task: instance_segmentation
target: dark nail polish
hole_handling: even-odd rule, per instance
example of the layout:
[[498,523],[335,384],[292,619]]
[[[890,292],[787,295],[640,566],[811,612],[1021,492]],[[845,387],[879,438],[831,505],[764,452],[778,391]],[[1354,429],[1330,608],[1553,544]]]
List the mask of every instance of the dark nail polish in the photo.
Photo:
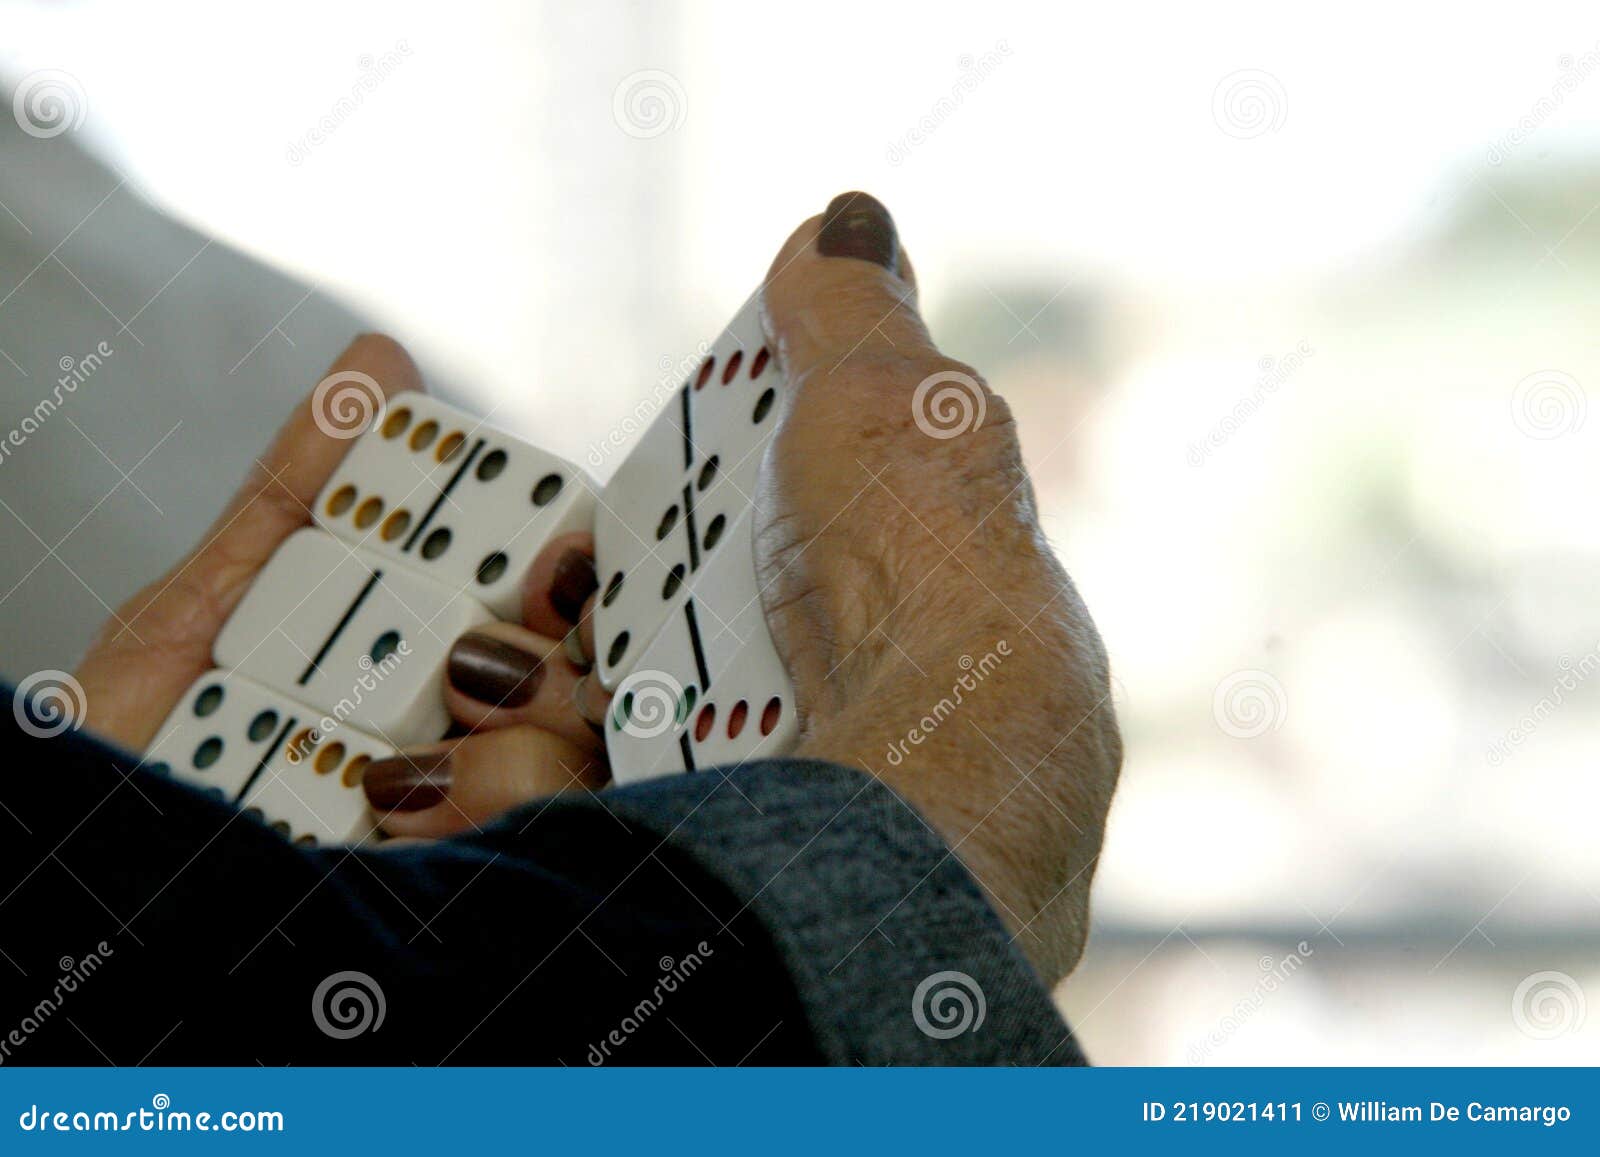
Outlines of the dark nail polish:
[[445,799],[451,783],[451,768],[449,751],[401,755],[373,762],[367,767],[362,781],[364,791],[372,807],[381,812],[415,812],[435,806]]
[[897,233],[892,217],[884,206],[869,194],[851,191],[835,197],[824,214],[824,220],[817,239],[817,251],[827,257],[848,257],[874,262],[892,271],[897,268],[899,254]]
[[549,597],[552,606],[562,618],[575,625],[580,619],[584,602],[599,586],[593,561],[588,555],[577,549],[570,549],[559,558],[554,571]]
[[456,691],[488,705],[502,707],[519,707],[528,703],[536,693],[544,674],[542,660],[533,654],[509,643],[485,634],[473,632],[463,636],[454,643],[449,654],[447,672],[449,682]]

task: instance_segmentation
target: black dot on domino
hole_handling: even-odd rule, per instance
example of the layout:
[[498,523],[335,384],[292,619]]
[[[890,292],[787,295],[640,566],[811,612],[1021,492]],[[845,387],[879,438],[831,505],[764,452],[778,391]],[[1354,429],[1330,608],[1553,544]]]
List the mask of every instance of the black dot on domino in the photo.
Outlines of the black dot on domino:
[[476,573],[477,581],[481,584],[491,584],[503,576],[508,566],[508,557],[502,552],[496,551],[485,557],[479,565]]
[[717,514],[707,527],[703,541],[703,549],[708,552],[714,548],[720,539],[726,524],[725,515]]
[[452,536],[451,531],[447,528],[441,527],[430,532],[423,542],[421,548],[421,555],[426,560],[435,560],[446,552],[451,544]]
[[504,450],[495,449],[485,456],[478,464],[475,472],[479,481],[488,482],[499,476],[504,469],[507,462],[507,456]]
[[703,466],[697,481],[697,490],[704,492],[716,477],[720,460],[718,455],[712,455]]
[[620,632],[614,637],[608,652],[608,666],[615,667],[626,652],[630,639],[629,632],[625,630]]
[[663,585],[662,596],[663,600],[670,600],[681,587],[686,571],[684,564],[678,562],[670,571]]
[[278,724],[278,713],[270,709],[266,709],[257,714],[252,720],[247,730],[247,735],[251,742],[259,743],[270,737],[276,729]]
[[537,483],[532,492],[531,499],[534,505],[541,507],[546,505],[555,499],[561,491],[564,485],[562,477],[558,474],[552,473],[545,476]]
[[698,690],[696,685],[690,684],[685,689],[677,707],[676,722],[681,725],[689,716],[698,697]]
[[194,704],[194,713],[199,717],[205,717],[211,715],[223,703],[224,691],[221,685],[214,684],[204,689],[197,697]]
[[204,770],[215,764],[222,754],[224,746],[222,739],[216,736],[212,736],[203,741],[196,749],[193,758],[194,767],[198,770]]
[[169,764],[165,762],[158,762],[156,763],[147,765],[147,770],[156,775],[166,777],[171,777],[171,768]]
[[752,413],[752,424],[760,424],[767,416],[771,409],[775,399],[775,391],[769,387],[763,393],[757,401]]
[[623,586],[624,578],[624,573],[619,570],[611,578],[602,597],[602,606],[609,607],[615,600]]
[[679,513],[678,507],[675,503],[664,512],[656,530],[657,541],[663,541],[676,525]]
[[370,651],[370,657],[374,663],[380,663],[395,653],[398,649],[401,639],[400,633],[392,629],[381,634],[374,643]]

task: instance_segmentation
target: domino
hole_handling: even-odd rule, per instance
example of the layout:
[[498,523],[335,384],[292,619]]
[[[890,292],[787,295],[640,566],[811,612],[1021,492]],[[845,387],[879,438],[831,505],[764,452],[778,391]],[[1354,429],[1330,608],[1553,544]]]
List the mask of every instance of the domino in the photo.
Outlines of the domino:
[[747,512],[728,530],[726,547],[696,577],[614,696],[606,727],[607,750],[615,782],[623,784],[651,777],[784,754],[798,735],[793,690],[768,632],[754,571],[752,534],[753,516]]
[[674,612],[692,578],[717,557],[729,528],[750,510],[761,461],[774,428],[786,382],[763,336],[756,304],[753,300],[711,347],[709,355],[672,396],[601,493],[595,516],[596,565],[602,586],[594,617],[598,673],[603,686],[614,691],[638,662],[657,632]]
[[353,728],[328,719],[236,672],[212,670],[193,683],[158,732],[145,757],[144,768],[195,786],[235,805],[295,842],[306,845],[360,842],[374,832],[374,821],[361,789],[361,777],[368,762],[394,754],[390,746]]
[[439,740],[451,723],[443,698],[446,662],[450,646],[464,632],[494,618],[485,606],[457,590],[361,548],[352,548],[319,529],[305,528],[286,539],[260,573],[215,640],[213,661],[397,747]]
[[592,527],[595,485],[580,467],[518,440],[418,391],[394,396],[378,410],[315,502],[314,519],[332,534],[471,596],[504,620],[521,620],[521,578],[543,545],[560,534]]

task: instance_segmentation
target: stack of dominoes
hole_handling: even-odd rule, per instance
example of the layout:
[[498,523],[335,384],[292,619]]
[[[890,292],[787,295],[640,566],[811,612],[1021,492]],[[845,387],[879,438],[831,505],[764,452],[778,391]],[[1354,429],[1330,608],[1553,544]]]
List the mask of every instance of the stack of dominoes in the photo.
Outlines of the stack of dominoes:
[[451,726],[442,695],[449,647],[464,631],[495,618],[519,619],[522,575],[543,546],[557,535],[593,527],[601,588],[594,615],[598,677],[614,697],[604,736],[617,783],[782,753],[796,735],[792,689],[767,633],[753,563],[751,495],[785,384],[752,305],[745,309],[661,410],[602,490],[581,469],[420,393],[399,394],[376,409],[314,506],[315,524],[287,538],[258,576],[215,641],[212,669],[187,691],[146,754],[145,766],[214,792],[300,844],[360,842],[375,830],[360,784],[365,765],[405,747],[440,741]]

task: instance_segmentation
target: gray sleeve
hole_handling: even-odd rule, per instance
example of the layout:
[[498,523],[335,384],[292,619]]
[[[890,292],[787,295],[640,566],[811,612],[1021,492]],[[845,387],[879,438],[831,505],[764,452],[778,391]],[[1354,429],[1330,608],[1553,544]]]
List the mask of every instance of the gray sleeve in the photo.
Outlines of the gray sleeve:
[[727,888],[767,931],[790,973],[820,1052],[835,1064],[1084,1064],[1083,1054],[1044,988],[959,860],[911,807],[882,783],[864,773],[818,761],[773,759],[732,770],[711,769],[605,793],[590,804],[652,832]]

